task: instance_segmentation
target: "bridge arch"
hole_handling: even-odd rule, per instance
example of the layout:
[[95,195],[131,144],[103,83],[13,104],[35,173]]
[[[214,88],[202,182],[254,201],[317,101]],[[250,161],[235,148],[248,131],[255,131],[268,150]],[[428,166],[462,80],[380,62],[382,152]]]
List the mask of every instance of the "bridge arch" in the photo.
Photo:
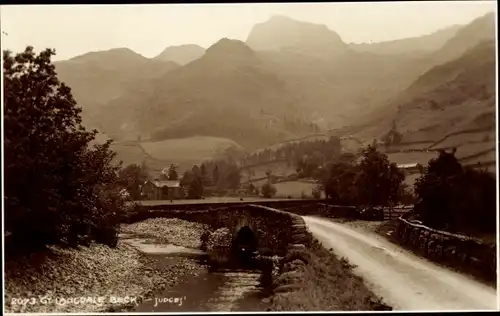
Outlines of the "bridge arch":
[[257,250],[258,244],[258,239],[253,230],[247,225],[245,225],[237,230],[232,242],[232,250],[238,252],[252,253]]

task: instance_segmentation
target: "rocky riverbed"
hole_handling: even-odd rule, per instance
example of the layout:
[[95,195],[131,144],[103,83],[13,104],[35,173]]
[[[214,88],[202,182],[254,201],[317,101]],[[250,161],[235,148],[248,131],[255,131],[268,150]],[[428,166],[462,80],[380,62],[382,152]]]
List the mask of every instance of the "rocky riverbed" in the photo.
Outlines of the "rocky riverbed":
[[[144,255],[133,247],[119,240],[118,246],[113,249],[103,245],[94,244],[76,249],[63,249],[52,246],[49,251],[33,254],[28,257],[5,263],[5,312],[16,312],[25,313],[30,312],[45,313],[122,311],[135,308],[140,302],[152,295],[153,290],[166,289],[174,286],[185,276],[197,274],[204,267],[195,260],[181,257],[174,261],[167,267],[157,265],[154,257]],[[201,246],[200,238],[205,228],[203,225],[176,219],[151,219],[138,223],[122,226],[121,231],[125,233],[158,238],[173,245],[196,249]]]

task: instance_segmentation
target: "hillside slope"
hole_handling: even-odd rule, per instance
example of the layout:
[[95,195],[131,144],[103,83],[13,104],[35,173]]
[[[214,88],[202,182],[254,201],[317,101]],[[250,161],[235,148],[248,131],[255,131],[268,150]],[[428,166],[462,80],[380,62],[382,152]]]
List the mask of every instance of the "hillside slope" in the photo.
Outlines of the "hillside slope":
[[483,129],[487,130],[495,128],[495,67],[495,42],[487,41],[476,46],[457,59],[435,67],[430,70],[417,79],[413,84],[396,98],[383,112],[385,118],[355,134],[361,138],[367,139],[371,137],[380,138],[387,134],[394,125],[395,129],[402,134],[402,142],[435,141],[449,133],[471,129]]
[[[303,106],[311,111],[317,124],[322,124],[322,128],[337,128],[350,125],[363,113],[371,110],[375,111],[379,106],[386,103],[393,96],[402,91],[424,72],[432,66],[432,61],[427,58],[427,53],[423,54],[410,50],[390,55],[377,53],[376,44],[367,45],[364,51],[358,51],[345,43],[338,34],[325,26],[279,17],[273,17],[267,21],[254,26],[246,42],[249,46],[254,48],[273,71],[279,74],[294,91],[298,91],[301,95]],[[453,33],[445,36],[439,36],[442,45]],[[418,50],[418,45],[410,48]],[[409,41],[418,41],[417,38]]]
[[482,42],[489,41],[496,41],[495,22],[495,13],[492,12],[477,18],[465,26],[460,28],[452,38],[448,41],[445,44],[433,57],[436,64],[438,64],[458,58],[466,52]]
[[[495,31],[494,27],[495,19],[493,14],[487,14],[476,19],[470,23],[460,28],[453,37],[444,44],[442,48],[431,54],[413,60],[415,69],[420,69],[420,73],[416,76],[399,92],[395,93],[385,100],[374,105],[371,109],[367,108],[352,119],[349,124],[342,126],[336,126],[335,134],[340,136],[357,134],[364,141],[370,141],[374,138],[379,137],[387,127],[391,125],[399,106],[410,98],[416,97],[420,93],[425,93],[426,89],[425,86],[431,87],[440,83],[444,80],[449,80],[439,76],[437,70],[424,77],[427,83],[419,88],[420,83],[415,83],[415,81],[433,68],[457,59],[470,49],[486,41],[495,41]],[[461,66],[455,63],[456,71],[460,71]],[[383,125],[380,121],[384,121],[386,127],[379,129]]]
[[103,109],[107,117],[113,115],[114,121],[108,121],[106,128],[114,133],[139,134],[154,140],[189,137],[198,135],[229,138],[248,148],[254,148],[313,131],[306,112],[301,109],[299,99],[283,80],[265,65],[255,53],[242,42],[234,40],[223,39],[210,47],[202,57],[184,66],[165,74],[154,84],[149,84],[141,89],[137,88],[112,101]]
[[60,80],[67,84],[72,90],[73,95],[78,103],[83,109],[84,122],[87,126],[103,129],[104,124],[101,120],[102,107],[112,100],[121,96],[130,89],[137,86],[137,82],[145,82],[159,78],[165,73],[180,66],[172,62],[157,61],[146,58],[126,48],[118,48],[106,51],[92,52],[64,61],[54,63]]
[[455,36],[457,32],[462,26],[460,25],[454,25],[449,27],[442,29],[427,35],[384,42],[374,43],[348,44],[350,48],[356,51],[390,55],[395,54],[403,54],[407,53],[412,54],[422,54],[436,51],[442,48],[448,40]]

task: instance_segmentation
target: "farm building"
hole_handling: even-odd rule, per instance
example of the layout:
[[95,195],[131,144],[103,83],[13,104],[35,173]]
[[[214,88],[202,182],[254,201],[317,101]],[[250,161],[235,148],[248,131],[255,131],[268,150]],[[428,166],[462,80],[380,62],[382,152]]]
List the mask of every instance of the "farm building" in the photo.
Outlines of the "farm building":
[[173,180],[151,181],[147,180],[141,188],[141,192],[145,199],[150,200],[167,200],[180,199],[184,197],[184,192],[181,185],[179,180]]

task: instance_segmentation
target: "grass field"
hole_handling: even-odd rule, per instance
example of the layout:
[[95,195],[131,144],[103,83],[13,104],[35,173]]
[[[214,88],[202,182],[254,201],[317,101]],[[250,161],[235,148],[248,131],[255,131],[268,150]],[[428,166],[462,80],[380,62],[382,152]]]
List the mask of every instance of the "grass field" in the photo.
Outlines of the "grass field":
[[117,153],[116,160],[118,161],[122,161],[124,166],[131,164],[141,164],[148,156],[147,154],[141,147],[137,142],[129,141],[131,142],[124,142],[116,143],[111,145],[111,149]]
[[167,168],[170,164],[174,164],[178,166],[178,172],[182,173],[186,170],[191,168],[194,164],[200,164],[204,160],[212,158],[222,153],[229,148],[241,148],[238,144],[228,139],[221,138],[196,136],[187,138],[166,140],[155,142],[143,142],[139,143],[134,141],[120,142],[112,144],[112,149],[117,152],[116,161],[123,161],[124,165],[133,164],[140,164],[145,162],[151,174],[157,175],[163,168]]
[[421,176],[421,174],[417,173],[419,174],[415,174],[407,175],[405,178],[404,182],[407,186],[408,184],[409,189],[414,190],[414,186],[415,180]]
[[199,136],[185,138],[171,139],[155,142],[142,142],[141,144],[145,151],[153,157],[160,160],[166,160],[181,161],[185,159],[193,160],[194,159],[200,160],[209,159],[219,154],[221,154],[227,149],[231,147],[241,148],[238,144],[231,140],[223,138]]
[[431,148],[444,148],[456,146],[460,146],[462,144],[469,142],[484,142],[488,138],[491,140],[489,141],[494,143],[495,139],[494,131],[489,132],[466,133],[451,136],[436,144]]
[[399,164],[422,163],[420,164],[426,165],[430,159],[437,157],[437,153],[435,152],[410,152],[408,153],[393,153],[387,154],[388,157],[390,161]]
[[273,175],[278,176],[286,176],[291,174],[295,172],[293,166],[287,166],[286,162],[271,162],[273,163],[265,164],[261,165],[242,170],[242,181],[247,181],[248,172],[252,172],[251,179],[256,179],[261,178],[266,176],[266,171],[271,171]]
[[328,136],[326,134],[322,133],[317,133],[319,134],[315,134],[307,136],[301,138],[293,139],[285,141],[254,151],[253,153],[258,153],[263,151],[266,149],[272,150],[276,150],[287,145],[288,145],[301,142],[309,141],[324,140],[328,140]]
[[[486,154],[482,155],[474,160],[481,161],[489,161],[494,160],[495,150],[495,143],[491,141],[487,142],[470,143],[462,145],[457,145],[457,150],[456,157],[460,159],[491,149],[491,154]],[[399,164],[416,163],[420,163],[426,166],[429,160],[438,156],[438,153],[434,151],[427,152],[417,152],[395,153],[391,153],[387,154],[390,161]]]
[[462,163],[462,164],[467,165],[471,165],[479,163],[484,163],[496,161],[496,152],[493,150],[490,151],[480,156],[468,159],[464,159]]
[[276,196],[279,197],[284,196],[282,197],[290,196],[293,198],[300,198],[303,192],[306,196],[310,197],[312,193],[312,189],[316,185],[312,183],[307,183],[296,181],[290,181],[288,182],[276,183],[275,186],[277,190]]
[[464,146],[457,147],[457,151],[456,155],[459,159],[463,158],[479,153],[486,151],[490,151],[494,153],[495,151],[495,143],[493,142],[484,142],[480,143],[473,143],[462,145]]
[[428,142],[424,143],[412,143],[399,145],[395,146],[391,146],[390,151],[405,150],[422,150],[427,149],[430,145],[434,144],[431,142]]

